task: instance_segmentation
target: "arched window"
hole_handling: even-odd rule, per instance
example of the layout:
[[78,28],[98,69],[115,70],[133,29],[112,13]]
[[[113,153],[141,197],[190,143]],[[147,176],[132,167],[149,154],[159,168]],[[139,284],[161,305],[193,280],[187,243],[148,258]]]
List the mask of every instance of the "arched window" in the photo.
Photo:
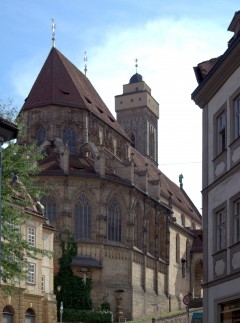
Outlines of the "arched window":
[[77,204],[76,203],[74,212],[75,226],[75,239],[78,240],[80,239],[87,240],[91,239],[91,227],[92,215],[91,206],[89,201],[86,197],[85,195],[81,195],[78,199]]
[[36,137],[37,145],[39,146],[43,143],[46,138],[46,132],[44,128],[43,127],[39,127],[36,132]]
[[186,243],[186,268],[189,268],[190,266],[190,242],[187,238]]
[[176,262],[179,263],[180,261],[180,238],[179,233],[177,233],[176,238]]
[[107,233],[108,239],[109,241],[120,242],[121,242],[121,215],[119,203],[117,202],[116,198],[112,198],[108,204],[107,209],[107,221],[108,229]]
[[160,229],[159,235],[160,233],[160,246],[159,251],[160,257],[164,260],[165,260],[167,253],[167,249],[166,232],[166,226],[165,219],[164,215],[160,215],[160,221],[159,219],[160,226],[159,231]]
[[49,220],[51,224],[55,224],[56,220],[56,204],[54,198],[50,196],[45,196],[40,199],[41,203],[44,207],[44,213],[45,215]]
[[148,246],[147,251],[153,255],[155,255],[155,222],[153,214],[149,214],[148,219],[147,238],[148,236]]
[[2,322],[5,323],[12,323],[13,321],[13,314],[14,314],[13,310],[11,306],[8,305],[4,307],[3,312],[3,317],[2,315],[3,319]]
[[134,245],[140,249],[142,249],[143,245],[143,216],[141,208],[139,202],[136,206],[135,211],[135,219],[134,236]]
[[75,138],[75,134],[74,130],[70,127],[69,126],[65,126],[62,132],[62,139],[65,145],[66,144],[67,144],[70,152],[75,152],[76,148]]
[[35,321],[35,315],[34,311],[30,308],[28,308],[25,314],[25,323],[34,323]]

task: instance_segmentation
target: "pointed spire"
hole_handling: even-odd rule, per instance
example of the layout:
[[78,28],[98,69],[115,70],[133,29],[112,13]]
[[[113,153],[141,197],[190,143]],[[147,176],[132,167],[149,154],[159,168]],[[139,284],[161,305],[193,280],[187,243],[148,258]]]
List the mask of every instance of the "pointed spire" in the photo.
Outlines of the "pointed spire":
[[52,47],[55,47],[55,34],[56,24],[54,23],[54,19],[52,19],[52,23],[51,27],[52,31]]
[[136,57],[135,61],[136,73],[137,74],[138,63],[138,59]]
[[88,57],[86,55],[86,50],[84,53],[84,62],[85,64],[84,69],[85,75],[86,77],[87,69],[87,65]]

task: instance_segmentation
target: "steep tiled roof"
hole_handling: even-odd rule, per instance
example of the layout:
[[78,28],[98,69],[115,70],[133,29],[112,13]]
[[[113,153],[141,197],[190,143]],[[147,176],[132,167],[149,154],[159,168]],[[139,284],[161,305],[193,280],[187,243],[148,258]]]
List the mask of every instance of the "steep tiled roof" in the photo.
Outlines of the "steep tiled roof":
[[55,105],[72,107],[80,109],[86,109],[88,110],[122,135],[129,140],[128,136],[106,106],[101,98],[86,76],[59,51],[53,47],[50,52],[22,108],[24,110],[53,104]]
[[160,172],[161,190],[161,194],[167,201],[171,193],[172,195],[172,203],[177,206],[184,211],[189,215],[190,215],[194,218],[199,221],[202,217],[192,202],[183,189],[182,189],[173,182],[163,173],[157,168],[155,164],[145,157],[139,152],[136,149],[132,148],[133,158],[135,165],[135,170],[142,171],[146,170],[146,165],[147,163],[147,168],[149,180],[157,180]]

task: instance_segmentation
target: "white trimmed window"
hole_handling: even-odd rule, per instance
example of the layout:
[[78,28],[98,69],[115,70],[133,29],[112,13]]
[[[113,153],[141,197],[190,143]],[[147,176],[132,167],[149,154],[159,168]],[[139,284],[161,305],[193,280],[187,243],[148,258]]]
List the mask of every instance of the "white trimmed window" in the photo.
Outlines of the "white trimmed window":
[[240,135],[240,96],[239,96],[235,99],[234,104],[234,139],[237,139]]
[[233,203],[234,215],[233,219],[234,233],[234,243],[240,242],[240,198]]
[[226,148],[226,113],[225,111],[219,115],[217,119],[217,153],[219,154],[223,152]]
[[34,284],[35,282],[35,273],[36,265],[33,263],[28,263],[28,278],[27,282],[31,284]]
[[28,227],[28,233],[27,231],[28,237],[28,241],[31,246],[35,246],[35,228],[32,227]]
[[216,213],[216,250],[217,252],[224,249],[225,247],[226,240],[225,237],[226,228],[225,215],[225,209],[222,209]]

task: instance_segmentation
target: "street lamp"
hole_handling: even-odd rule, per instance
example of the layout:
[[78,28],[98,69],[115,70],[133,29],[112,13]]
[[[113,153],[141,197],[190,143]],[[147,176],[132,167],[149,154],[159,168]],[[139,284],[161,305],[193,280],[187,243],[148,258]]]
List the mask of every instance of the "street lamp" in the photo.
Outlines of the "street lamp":
[[[63,308],[63,303],[61,300],[60,305],[60,310],[59,308],[60,312],[59,310],[60,314],[60,322],[62,322]],[[59,294],[61,290],[61,286],[57,286],[57,290]]]

